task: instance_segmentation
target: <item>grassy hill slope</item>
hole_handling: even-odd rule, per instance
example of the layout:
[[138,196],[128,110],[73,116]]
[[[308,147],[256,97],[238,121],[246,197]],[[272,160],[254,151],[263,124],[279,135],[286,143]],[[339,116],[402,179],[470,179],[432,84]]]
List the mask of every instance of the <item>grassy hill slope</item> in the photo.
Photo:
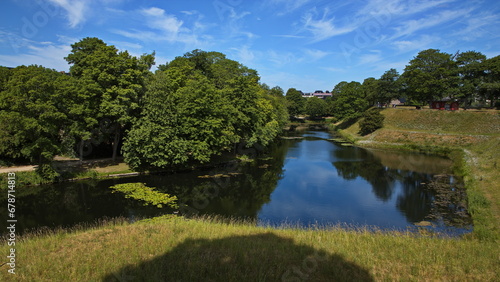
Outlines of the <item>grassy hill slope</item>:
[[359,136],[359,121],[338,132],[343,136],[361,146],[416,150],[425,153],[437,153],[446,154],[451,157],[459,164],[456,172],[463,175],[468,189],[469,207],[474,219],[476,237],[499,238],[500,222],[500,112],[495,110],[485,111],[458,111],[454,112],[431,110],[395,109],[390,108],[380,112],[385,116],[384,127],[366,136]]

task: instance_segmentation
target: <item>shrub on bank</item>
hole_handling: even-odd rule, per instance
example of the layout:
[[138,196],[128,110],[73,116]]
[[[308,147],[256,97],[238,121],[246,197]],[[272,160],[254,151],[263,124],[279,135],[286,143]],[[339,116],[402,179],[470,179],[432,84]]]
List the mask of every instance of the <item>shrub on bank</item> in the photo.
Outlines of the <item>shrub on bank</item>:
[[370,134],[378,129],[383,127],[384,116],[381,114],[379,109],[375,108],[371,108],[364,112],[362,119],[359,123],[360,129],[359,134],[364,135]]

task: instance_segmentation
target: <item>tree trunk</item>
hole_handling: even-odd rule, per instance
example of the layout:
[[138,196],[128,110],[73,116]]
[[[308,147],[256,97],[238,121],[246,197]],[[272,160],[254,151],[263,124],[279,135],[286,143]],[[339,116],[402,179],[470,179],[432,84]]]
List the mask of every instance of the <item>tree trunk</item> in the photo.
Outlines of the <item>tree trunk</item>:
[[113,143],[113,148],[112,161],[115,162],[117,154],[118,147],[120,139],[120,127],[118,127],[116,132],[115,135]]
[[83,152],[85,141],[84,142],[83,137],[81,141],[80,140],[79,151],[79,160],[81,164],[83,161]]

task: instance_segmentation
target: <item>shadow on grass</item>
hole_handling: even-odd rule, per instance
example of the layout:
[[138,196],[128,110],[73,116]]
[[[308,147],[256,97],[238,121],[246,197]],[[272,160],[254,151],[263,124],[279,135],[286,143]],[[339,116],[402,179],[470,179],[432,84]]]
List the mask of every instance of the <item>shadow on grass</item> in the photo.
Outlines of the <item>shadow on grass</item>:
[[337,128],[343,130],[348,128],[354,124],[360,119],[358,118],[350,118],[343,120],[339,125],[338,123]]
[[[368,271],[338,255],[330,255],[323,251],[312,248],[308,246],[295,244],[293,240],[279,237],[271,233],[243,236],[237,236],[214,240],[200,239],[189,239],[180,244],[170,251],[162,255],[141,263],[126,266],[106,276],[102,281],[306,281],[374,281]],[[145,258],[148,254],[143,254]]]

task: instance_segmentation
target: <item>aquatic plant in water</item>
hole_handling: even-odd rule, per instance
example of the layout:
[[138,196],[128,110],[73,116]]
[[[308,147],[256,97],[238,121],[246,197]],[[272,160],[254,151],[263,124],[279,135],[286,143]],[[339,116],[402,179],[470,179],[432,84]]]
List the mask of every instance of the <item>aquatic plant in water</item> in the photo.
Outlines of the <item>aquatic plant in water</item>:
[[123,184],[120,184],[109,187],[114,190],[113,193],[118,192],[124,193],[126,198],[130,198],[143,201],[146,206],[150,204],[161,208],[166,205],[172,208],[178,208],[177,201],[178,200],[176,196],[172,196],[168,194],[163,193],[153,190],[156,188],[147,186],[143,183],[127,183]]

